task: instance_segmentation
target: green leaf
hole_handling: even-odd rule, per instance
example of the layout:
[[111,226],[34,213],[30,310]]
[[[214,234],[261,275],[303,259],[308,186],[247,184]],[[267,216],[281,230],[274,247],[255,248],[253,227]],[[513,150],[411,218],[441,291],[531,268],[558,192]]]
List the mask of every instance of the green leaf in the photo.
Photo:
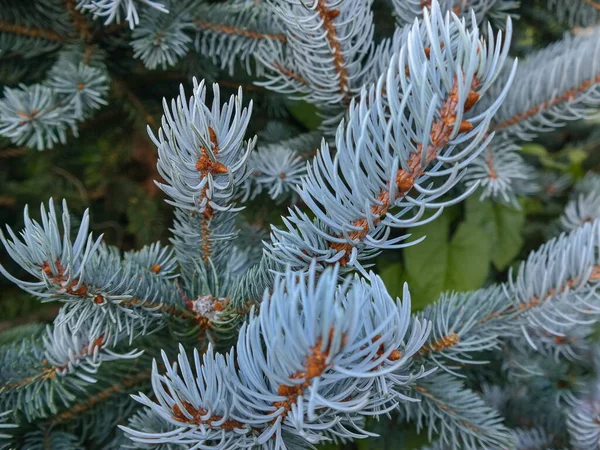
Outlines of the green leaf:
[[495,267],[499,270],[504,270],[519,254],[524,242],[522,233],[525,222],[525,214],[521,211],[502,205],[497,205],[495,209],[495,216],[497,228],[496,240],[494,244],[492,256],[492,261]]
[[318,450],[340,450],[341,448],[341,446],[337,444],[329,443],[331,444],[322,444],[318,446],[317,447]]
[[444,289],[447,275],[449,246],[448,239],[450,224],[448,213],[444,212],[439,218],[412,231],[411,240],[426,236],[425,240],[418,244],[405,248],[403,253],[406,277],[411,295],[412,309],[419,309],[434,301]]
[[391,264],[386,264],[385,268],[378,271],[379,276],[381,277],[386,287],[388,292],[392,298],[402,297],[403,285],[404,285],[403,272],[402,267],[400,263],[393,263]]
[[451,241],[449,246],[447,276],[445,282],[444,290],[451,290],[464,291],[477,289],[483,286],[489,273],[489,266],[491,258],[491,247],[489,239],[484,230],[475,223],[467,220],[461,223]]
[[452,209],[443,213],[437,220],[416,229],[413,233],[413,238],[426,236],[425,240],[419,244],[404,249],[405,271],[414,309],[419,309],[435,301],[443,291],[460,291],[477,289],[483,286],[487,278],[492,257],[492,241],[485,228],[481,226],[482,219],[476,216],[466,216],[465,220],[459,223],[455,233],[450,238],[452,217],[456,213]]
[[381,416],[379,421],[375,420],[369,420],[367,428],[369,431],[379,434],[379,437],[375,437],[356,441],[356,448],[359,450],[382,450],[411,449],[419,448],[429,443],[426,432],[418,433],[412,424],[402,423],[396,418],[391,419]]
[[318,110],[316,106],[312,104],[308,103],[304,101],[299,101],[288,104],[288,109],[295,118],[301,123],[309,130],[316,130],[321,125],[322,119],[318,114]]
[[466,220],[483,230],[486,236],[485,239],[490,242],[491,252],[491,259],[497,270],[505,270],[508,266],[519,253],[524,243],[522,234],[525,221],[525,213],[523,209],[518,209],[499,203],[495,203],[490,200],[480,201],[473,196],[465,201],[466,215]]
[[547,150],[544,146],[537,144],[533,144],[524,144],[522,147],[521,152],[526,155],[536,156],[540,158],[546,158],[550,156]]

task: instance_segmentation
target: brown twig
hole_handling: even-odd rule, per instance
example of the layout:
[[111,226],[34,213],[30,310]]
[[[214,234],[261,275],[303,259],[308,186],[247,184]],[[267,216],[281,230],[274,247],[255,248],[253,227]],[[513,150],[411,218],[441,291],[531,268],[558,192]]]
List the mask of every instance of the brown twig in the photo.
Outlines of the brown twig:
[[60,42],[64,42],[64,37],[52,30],[48,29],[33,28],[20,25],[0,22],[0,31],[27,37],[45,39],[51,41]]
[[200,20],[196,20],[195,23],[198,28],[202,30],[210,31],[224,34],[241,36],[255,40],[275,40],[284,43],[287,41],[285,34],[275,34],[261,33],[242,28],[240,28],[224,25],[212,23]]
[[532,107],[526,111],[515,116],[503,122],[490,127],[490,131],[500,131],[521,121],[529,118],[540,112],[558,104],[574,99],[578,95],[584,92],[594,84],[600,83],[600,74],[591,79],[586,80],[576,87],[569,90],[555,97],[551,100]]

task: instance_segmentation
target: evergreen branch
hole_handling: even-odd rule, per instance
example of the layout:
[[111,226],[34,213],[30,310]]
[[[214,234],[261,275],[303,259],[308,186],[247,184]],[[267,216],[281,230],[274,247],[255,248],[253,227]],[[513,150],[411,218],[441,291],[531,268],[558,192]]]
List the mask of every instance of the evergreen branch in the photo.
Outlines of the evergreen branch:
[[10,33],[25,37],[46,39],[47,40],[57,42],[62,42],[65,40],[63,36],[53,30],[49,29],[32,28],[23,25],[7,23],[0,22],[0,32]]
[[[500,342],[519,335],[525,336],[527,342],[536,350],[549,340],[553,341],[552,349],[556,352],[557,344],[569,344],[569,333],[573,333],[574,326],[585,334],[584,328],[589,318],[600,314],[600,295],[597,288],[600,277],[600,257],[598,251],[600,244],[600,221],[597,220],[549,242],[530,254],[527,260],[520,265],[516,277],[511,277],[506,285],[457,296],[444,297],[424,311],[422,316],[434,322],[434,331],[428,342],[421,350],[419,356],[427,356],[441,368],[459,376],[447,363],[472,364],[472,356],[468,353],[498,348]],[[487,299],[487,303],[482,306],[481,296]]]
[[125,20],[133,30],[140,22],[140,15],[138,10],[139,4],[155,9],[165,14],[170,13],[163,3],[151,0],[77,0],[77,8],[85,12],[91,13],[94,18],[104,18],[104,24],[109,25],[115,22],[120,23],[122,14],[125,14]]
[[549,0],[548,3],[549,8],[555,12],[559,21],[567,24],[572,27],[579,26],[586,27],[599,25],[600,17],[600,4],[595,0],[576,0],[572,1],[558,0]]
[[238,28],[231,26],[208,22],[197,18],[194,22],[199,30],[220,33],[235,36],[240,36],[254,40],[261,40],[265,39],[278,41],[285,44],[287,40],[285,35],[280,33],[276,34],[262,33],[242,28]]
[[600,406],[598,393],[598,389],[595,385],[593,392],[590,392],[588,397],[580,400],[570,413],[568,417],[568,429],[572,444],[574,449],[581,450],[592,449],[600,445]]
[[[3,369],[0,375],[0,404],[3,410],[11,409],[23,414],[27,421],[50,416],[73,403],[90,385],[90,378],[80,371],[66,371],[66,367],[58,368],[45,360],[45,351],[40,335],[0,348],[0,357]],[[126,366],[118,360],[106,365],[111,369],[112,376],[118,375]],[[99,381],[106,378],[106,373],[100,372],[95,375],[95,379]]]
[[[51,201],[48,213],[42,205],[42,225],[30,218],[26,207],[24,215],[25,226],[22,242],[11,229],[7,228],[10,240],[0,233],[0,239],[11,257],[26,271],[38,280],[33,282],[16,279],[0,265],[0,272],[24,290],[46,301],[59,301],[65,303],[65,318],[74,333],[80,329],[90,320],[94,324],[102,323],[104,332],[116,337],[124,332],[131,339],[139,333],[148,333],[148,326],[152,323],[154,332],[167,323],[163,319],[181,319],[193,325],[197,320],[180,297],[169,273],[151,269],[156,266],[171,265],[164,253],[149,249],[147,255],[130,255],[123,262],[119,251],[101,244],[100,238],[94,240],[88,232],[89,216],[85,211],[75,242],[71,240],[70,218],[66,204],[63,203],[63,226],[62,239],[53,205]],[[139,270],[140,259],[151,266],[145,273]]]
[[265,146],[250,154],[248,163],[252,176],[247,179],[241,190],[242,202],[253,199],[266,189],[272,199],[280,201],[287,198],[296,199],[296,186],[301,184],[303,178],[306,174],[306,158],[314,156],[315,150],[321,138],[318,133],[306,133],[293,138]]
[[515,440],[509,430],[502,423],[502,419],[496,411],[485,404],[477,394],[465,387],[461,381],[454,378],[449,374],[437,372],[419,381],[416,385],[409,389],[405,389],[408,395],[413,395],[420,401],[416,403],[404,403],[401,411],[407,421],[416,422],[418,432],[426,426],[429,440],[432,440],[434,433],[439,434],[439,438],[442,448],[462,448],[472,450],[483,448],[514,448]]
[[[502,26],[506,21],[507,17],[515,17],[519,2],[512,0],[485,0],[481,1],[461,0],[442,0],[438,2],[443,12],[450,11],[459,16],[464,16],[469,25],[474,18],[476,24],[481,25],[485,19],[489,19],[493,21],[495,25]],[[432,5],[432,0],[393,0],[393,4],[399,27],[412,23],[417,17],[421,17],[424,9],[430,10]]]
[[272,46],[276,52],[286,45],[287,39],[280,26],[275,20],[269,8],[264,5],[234,0],[216,4],[199,6],[194,9],[195,25],[197,33],[195,47],[199,53],[210,58],[223,69],[227,69],[229,74],[233,75],[236,61],[241,62],[245,70],[249,74],[256,72],[258,76],[262,75],[264,69],[259,57],[266,52],[268,47]]
[[133,30],[131,45],[134,50],[134,57],[142,60],[147,68],[154,69],[160,65],[163,69],[175,65],[178,60],[188,53],[192,38],[186,33],[194,27],[190,17],[191,13],[190,2],[185,2],[174,3],[168,15],[157,9],[148,9],[141,15],[141,24]]
[[[567,36],[561,41],[533,54],[519,68],[515,76],[516,88],[511,91],[493,119],[490,129],[496,136],[487,155],[487,161],[483,155],[474,165],[475,170],[468,177],[468,183],[481,182],[484,188],[482,196],[499,197],[504,201],[515,203],[517,194],[531,195],[537,189],[530,183],[532,171],[516,153],[519,148],[515,141],[532,139],[542,132],[548,132],[562,126],[568,121],[590,118],[596,115],[596,109],[600,102],[600,73],[597,66],[589,61],[595,61],[600,53],[598,29],[594,29],[591,34],[580,36]],[[508,75],[507,72],[499,78],[493,91],[499,89]],[[550,81],[545,79],[547,72],[551,74]],[[479,106],[487,105],[484,100]]]
[[147,369],[120,380],[119,382],[107,386],[81,401],[72,404],[68,408],[49,419],[48,423],[54,426],[63,424],[75,419],[83,414],[87,413],[92,409],[103,403],[111,400],[115,397],[135,388],[139,393],[139,386],[149,383],[151,376],[151,370]]
[[508,296],[513,300],[513,310],[518,311],[523,321],[521,326],[527,338],[526,326],[540,328],[559,337],[561,332],[555,330],[554,324],[570,324],[581,323],[581,316],[599,314],[598,296],[595,287],[600,279],[600,261],[597,250],[600,237],[600,221],[586,224],[568,235],[562,235],[558,238],[550,241],[535,252],[531,253],[527,260],[519,268],[517,276],[508,280]]
[[39,150],[52,147],[58,142],[65,143],[68,129],[76,136],[78,132],[76,122],[86,119],[93,111],[106,104],[104,97],[108,90],[106,71],[100,55],[94,56],[90,53],[93,47],[82,48],[76,45],[65,47],[52,67],[44,84],[20,85],[18,89],[5,88],[4,99],[0,99],[0,133],[16,144],[35,147]]
[[[179,97],[171,103],[171,112],[164,103],[165,115],[157,137],[151,136],[159,151],[158,169],[167,184],[157,184],[172,200],[166,201],[176,207],[176,215],[173,242],[179,263],[188,281],[199,275],[206,275],[200,282],[205,283],[209,293],[219,296],[229,283],[230,270],[234,262],[229,258],[234,248],[229,241],[237,235],[232,223],[239,208],[234,203],[238,188],[249,175],[246,160],[255,143],[255,139],[243,143],[244,134],[250,117],[252,102],[247,109],[242,107],[241,88],[237,97],[232,96],[227,104],[221,108],[218,85],[213,85],[214,97],[211,110],[204,104],[206,92],[204,82],[199,84],[194,80],[194,95],[188,102],[182,87]],[[216,280],[210,275],[217,274]]]
[[[581,36],[567,36],[562,40],[530,56],[519,68],[515,76],[515,88],[511,90],[502,106],[494,118],[490,129],[497,132],[503,139],[517,138],[523,140],[532,140],[538,133],[550,131],[565,124],[565,122],[589,117],[593,115],[596,107],[600,104],[600,73],[596,64],[592,63],[600,57],[600,40],[597,29],[593,34]],[[498,81],[494,91],[500,89],[508,75],[506,72]],[[550,80],[540,78],[547,73],[551,74]]]
[[492,351],[501,348],[502,339],[517,333],[514,326],[507,322],[512,317],[509,312],[511,307],[505,296],[501,286],[493,286],[488,288],[466,293],[457,293],[443,294],[440,299],[416,315],[433,323],[432,332],[426,344],[421,348],[416,356],[420,358],[426,358],[445,371],[459,377],[465,377],[455,369],[472,364],[485,364],[490,361],[480,359],[482,353]]
[[[267,74],[268,81],[262,84],[270,89],[284,93],[292,93],[297,97],[320,106],[337,108],[347,104],[360,90],[361,86],[358,82],[362,74],[362,63],[374,48],[371,0],[362,0],[344,3],[336,3],[325,0],[316,0],[307,6],[301,2],[273,2],[273,11],[284,23],[287,41],[285,52],[280,48],[268,48],[259,55],[261,62],[272,71]],[[299,65],[299,60],[307,62]]]
[[0,22],[0,46],[4,55],[9,57],[20,56],[28,59],[41,56],[60,49],[73,36],[73,26],[65,7],[63,0],[42,0],[41,4],[32,5],[18,0],[0,0],[0,8],[2,12],[2,18]]
[[[154,365],[153,384],[156,402],[143,395],[135,397],[162,420],[179,426],[174,432],[124,430],[137,442],[166,442],[184,444],[189,439],[218,448],[265,444],[272,439],[279,449],[283,446],[287,435],[298,435],[307,443],[316,443],[324,439],[320,424],[327,424],[328,432],[341,436],[358,437],[364,434],[356,420],[361,414],[383,414],[406,397],[394,394],[393,387],[405,385],[409,380],[422,376],[423,372],[412,373],[406,363],[422,344],[429,331],[428,323],[415,320],[409,338],[410,304],[408,292],[405,287],[403,303],[395,302],[386,294],[381,280],[372,275],[369,284],[356,278],[336,289],[337,272],[330,270],[323,272],[317,281],[314,265],[307,278],[297,273],[288,272],[285,278],[278,278],[271,298],[266,293],[257,317],[252,315],[247,323],[241,328],[235,353],[231,352],[225,357],[214,354],[210,347],[201,362],[199,353],[194,351],[196,378],[182,347],[177,364],[171,365],[163,355],[167,373],[160,376]],[[349,422],[355,430],[346,429]],[[347,417],[347,424],[340,420]]]
[[[487,125],[504,96],[494,97],[494,108],[469,120],[465,115],[475,104],[497,74],[507,50],[507,43],[501,51],[499,42],[491,42],[489,54],[479,40],[477,31],[471,32],[468,43],[452,44],[450,35],[467,32],[458,20],[444,22],[441,12],[434,7],[431,17],[426,13],[424,24],[414,26],[399,54],[395,54],[388,70],[368,92],[363,92],[359,103],[351,105],[347,125],[340,125],[336,137],[337,154],[333,160],[324,142],[299,191],[301,197],[317,218],[316,222],[296,208],[286,220],[286,230],[273,229],[272,243],[268,244],[268,254],[282,266],[305,267],[315,258],[323,265],[336,263],[362,270],[361,259],[368,259],[380,248],[395,248],[408,245],[402,242],[407,236],[388,240],[389,228],[415,226],[430,219],[421,220],[426,208],[439,209],[460,199],[439,203],[434,201],[445,193],[462,177],[464,167],[490,142],[485,137]],[[430,177],[444,177],[444,181],[436,189],[426,185]],[[434,30],[427,33],[431,42],[422,43],[422,28]],[[455,154],[455,144],[461,142],[467,149]],[[465,65],[461,68],[456,68],[455,59]],[[430,83],[432,87],[425,90],[422,86]],[[477,53],[467,49],[478,47]],[[451,169],[441,169],[447,163]],[[445,71],[441,77],[436,70]],[[421,95],[427,91],[432,95]]]
[[[255,139],[244,141],[253,105],[244,109],[240,92],[223,105],[216,84],[209,104],[205,84],[194,81],[191,98],[183,92],[167,105],[157,133],[150,136],[158,148],[162,189],[175,209],[172,246],[154,245],[123,254],[90,235],[87,212],[74,230],[65,204],[61,224],[52,203],[37,223],[25,209],[23,231],[0,234],[4,248],[26,274],[17,278],[0,267],[2,275],[42,301],[62,304],[54,324],[10,331],[0,336],[0,412],[0,423],[11,418],[20,428],[0,448],[82,448],[90,442],[99,449],[154,447],[159,450],[252,448],[301,450],[327,441],[343,442],[373,435],[365,417],[387,415],[400,406],[404,417],[439,437],[434,449],[571,446],[577,450],[598,444],[597,371],[596,326],[600,313],[600,229],[597,180],[587,176],[566,207],[561,224],[570,231],[534,251],[506,283],[462,294],[447,294],[412,318],[406,285],[402,301],[389,298],[380,279],[366,272],[367,260],[381,251],[413,244],[392,231],[425,224],[481,186],[482,194],[515,203],[517,194],[537,193],[545,201],[567,187],[567,177],[534,173],[519,155],[520,141],[595,113],[598,105],[598,31],[567,39],[531,57],[523,68],[503,68],[510,42],[477,25],[486,17],[497,22],[513,14],[514,0],[396,2],[395,8],[417,20],[376,45],[371,0],[257,3],[239,0],[210,5],[184,0],[36,0],[35,8],[16,0],[1,0],[0,42],[8,68],[2,74],[12,86],[32,64],[20,64],[24,58],[61,49],[53,66],[41,64],[27,79],[44,79],[41,83],[7,90],[0,102],[0,133],[14,144],[48,148],[77,133],[77,124],[105,104],[108,91],[107,56],[121,54],[128,35],[108,36],[81,15],[86,11],[114,25],[124,17],[132,29],[134,54],[148,67],[173,65],[189,52],[193,33],[200,58],[208,57],[233,73],[238,61],[248,73],[268,76],[261,86],[317,105],[326,134],[344,117],[335,135],[335,153],[324,140],[310,165],[303,165],[319,135],[293,137],[270,123],[261,133],[270,144],[253,153]],[[298,195],[308,210],[295,206],[269,239],[237,223],[239,203],[263,191],[278,201]],[[591,0],[575,0],[568,5],[550,1],[569,20],[598,18]],[[146,106],[117,79],[112,87],[147,117]],[[132,67],[110,61],[111,72],[122,73]],[[163,364],[147,362],[161,348]],[[26,33],[15,33],[1,28],[6,23]],[[63,40],[35,35],[48,30]],[[502,413],[513,430],[506,429],[496,409]],[[183,71],[199,69],[186,59]],[[365,278],[340,276],[358,270]],[[173,72],[152,81],[172,81]],[[514,76],[520,85],[507,93]],[[175,362],[174,342],[182,342]],[[464,180],[467,190],[454,189]]]
[[569,232],[574,230],[582,226],[586,223],[593,222],[597,219],[600,219],[600,194],[593,191],[586,194],[581,194],[576,198],[568,202],[560,219],[560,225],[564,231]]
[[[416,152],[412,154],[406,163],[407,168],[398,170],[395,181],[396,187],[396,198],[390,198],[389,189],[382,189],[376,197],[376,205],[371,207],[370,214],[373,218],[370,223],[369,219],[358,219],[352,223],[352,228],[356,230],[351,232],[346,236],[351,240],[340,243],[334,242],[329,245],[334,251],[344,253],[339,261],[342,266],[346,266],[349,260],[351,251],[356,246],[355,241],[362,241],[369,235],[370,227],[378,225],[382,217],[387,215],[394,202],[398,198],[406,197],[414,187],[417,180],[424,175],[425,169],[436,157],[444,147],[448,145],[457,122],[458,90],[457,79],[439,111],[439,119],[432,124],[429,139],[431,143],[427,148],[418,147]],[[480,96],[476,91],[479,81],[475,78],[471,85],[471,89],[467,95],[463,108],[467,111]],[[473,130],[473,125],[465,120],[460,123],[459,132],[467,132]]]
[[47,147],[52,148],[57,142],[66,143],[67,129],[71,129],[75,134],[75,120],[61,104],[52,90],[47,87],[37,84],[30,86],[21,85],[19,89],[4,88],[4,98],[0,100],[0,134],[8,138],[17,145],[25,145],[29,147],[36,147],[41,150]]
[[[83,330],[73,331],[61,313],[55,320],[55,325],[46,327],[46,332],[34,340],[30,349],[15,344],[11,347],[4,349],[3,359],[8,365],[13,366],[12,371],[7,366],[1,390],[5,395],[17,391],[15,395],[19,396],[19,391],[23,389],[42,389],[42,385],[59,383],[64,385],[67,391],[70,383],[68,378],[62,383],[57,379],[73,376],[78,380],[74,387],[78,385],[80,389],[87,383],[96,383],[94,376],[102,364],[109,361],[137,359],[141,353],[134,350],[121,355],[109,349],[118,342],[119,337],[110,335],[102,330],[102,324],[98,322],[87,323]],[[24,351],[31,358],[38,360],[34,371],[26,371],[22,374],[23,369],[14,366]],[[69,399],[71,395],[64,395],[63,398]]]
[[517,124],[522,121],[530,119],[541,111],[548,109],[566,102],[574,100],[577,96],[582,94],[588,90],[592,85],[600,83],[600,74],[599,74],[593,78],[585,80],[574,88],[570,89],[555,97],[552,100],[533,106],[527,110],[503,122],[494,125],[491,129],[493,131],[500,131]]
[[504,141],[500,139],[494,139],[489,147],[485,149],[479,157],[475,159],[469,171],[465,177],[465,186],[470,187],[477,183],[481,188],[480,199],[490,198],[495,199],[511,204],[518,208],[517,195],[529,195],[537,193],[539,189],[534,168],[525,162],[520,153],[521,147],[510,141]]

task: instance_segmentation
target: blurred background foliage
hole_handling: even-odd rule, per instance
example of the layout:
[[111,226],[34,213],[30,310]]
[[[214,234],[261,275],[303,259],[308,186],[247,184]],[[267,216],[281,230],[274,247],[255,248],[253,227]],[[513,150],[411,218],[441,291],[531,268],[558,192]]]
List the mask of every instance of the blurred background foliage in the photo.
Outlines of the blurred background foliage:
[[[37,206],[51,196],[55,199],[66,198],[75,217],[88,207],[91,212],[91,226],[96,234],[103,233],[108,242],[126,250],[168,238],[172,212],[153,182],[160,178],[156,170],[156,149],[148,138],[146,124],[156,130],[159,124],[162,97],[171,98],[177,94],[180,82],[189,87],[192,76],[219,82],[225,96],[242,84],[245,96],[255,100],[251,132],[259,135],[258,144],[274,140],[267,123],[280,122],[292,131],[316,130],[320,122],[314,108],[304,103],[293,103],[253,85],[249,79],[229,77],[207,60],[193,53],[172,69],[149,71],[133,58],[128,47],[124,45],[122,54],[112,56],[131,60],[130,71],[114,73],[109,105],[83,126],[79,138],[71,137],[66,145],[42,152],[13,146],[0,140],[0,221],[18,230],[22,224],[22,206],[29,203],[35,218]],[[528,162],[549,172],[548,183],[542,195],[521,199],[520,208],[481,200],[475,194],[466,201],[445,210],[439,219],[414,231],[412,239],[428,236],[421,244],[401,251],[385,253],[374,262],[376,271],[383,277],[392,295],[400,295],[403,283],[409,283],[415,308],[420,308],[435,300],[442,291],[476,289],[491,281],[504,281],[514,263],[555,233],[553,224],[562,211],[568,195],[561,188],[577,181],[588,171],[600,171],[600,120],[572,124],[553,134],[543,134],[541,139],[524,146],[523,152]],[[514,55],[524,55],[559,38],[565,30],[539,1],[522,1],[513,46]],[[15,325],[36,321],[49,321],[55,316],[57,305],[41,305],[2,278],[0,282],[0,331]],[[392,420],[371,425],[383,437],[346,447],[359,450],[416,447],[427,437],[409,435]],[[270,223],[278,223],[286,205],[276,204],[265,195],[249,203],[244,213],[250,223],[263,227],[266,234]],[[382,36],[392,34],[393,24],[384,1],[379,0],[375,9],[378,33]],[[21,79],[0,78],[0,85],[13,86],[43,72],[42,67]],[[14,274],[19,273],[2,251],[0,261]]]

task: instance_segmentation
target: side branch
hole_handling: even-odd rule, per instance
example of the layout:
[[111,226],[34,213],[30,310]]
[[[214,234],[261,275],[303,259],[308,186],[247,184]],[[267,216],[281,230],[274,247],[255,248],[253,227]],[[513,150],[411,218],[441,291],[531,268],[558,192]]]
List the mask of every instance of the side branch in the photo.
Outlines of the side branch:
[[67,10],[68,10],[71,17],[72,22],[75,28],[83,40],[90,43],[93,39],[93,35],[88,24],[87,18],[77,10],[76,5],[74,0],[67,0],[66,3]]
[[319,16],[323,22],[322,27],[326,33],[326,38],[333,56],[333,62],[336,73],[339,75],[339,92],[344,95],[348,96],[348,90],[349,86],[348,73],[342,53],[340,41],[338,40],[336,27],[333,20],[340,15],[340,10],[330,9],[324,4],[324,0],[318,0],[316,10]]
[[113,384],[98,392],[83,401],[72,406],[68,409],[54,416],[49,422],[52,425],[59,425],[69,421],[78,416],[86,412],[97,405],[112,398],[113,396],[121,394],[128,389],[132,388],[145,382],[149,381],[152,371],[149,369],[138,373],[130,378],[125,379],[120,383]]
[[0,32],[4,32],[18,35],[33,38],[39,38],[57,42],[64,42],[64,37],[52,30],[46,29],[33,28],[15,24],[4,23],[0,22]]
[[[45,359],[41,362],[44,366],[41,371],[20,381],[7,384],[0,389],[0,392],[6,392],[37,381],[52,380],[59,374],[67,369],[73,360],[74,359],[70,358],[62,365],[50,365],[49,361]],[[101,351],[105,343],[103,334],[101,336],[88,344],[84,345],[80,351],[76,354],[76,358],[84,358],[92,355],[96,352]]]
[[600,11],[600,4],[597,3],[593,0],[583,0],[584,2],[585,3],[589,5],[593,8]]
[[[207,203],[201,215],[201,220],[202,258],[204,262],[209,262],[211,255],[211,246],[210,237],[211,233],[210,224],[210,220],[213,216],[214,212],[209,203],[208,192],[209,183],[207,183],[200,193],[200,199],[206,198]],[[214,177],[219,174],[224,174],[228,172],[228,168],[223,164],[216,160],[212,160],[207,149],[201,146],[201,154],[196,163],[195,168],[201,173],[201,178],[205,178],[210,175]],[[212,155],[217,156],[219,152],[219,147],[214,129],[208,126]]]
[[[497,132],[503,130],[524,120],[526,120],[541,112],[559,104],[575,99],[575,97],[584,92],[594,85],[600,83],[600,73],[593,78],[584,81],[576,87],[568,90],[548,101],[539,104],[500,123],[490,127],[490,132],[493,131]],[[600,4],[596,6],[600,8]]]
[[285,43],[287,40],[285,35],[281,34],[273,34],[261,33],[241,28],[217,24],[196,19],[195,24],[199,29],[204,30],[231,35],[242,36],[250,39],[259,40],[273,40]]
[[279,63],[275,62],[273,65],[274,68],[282,74],[295,81],[300,83],[304,85],[308,85],[308,83],[305,78],[291,70],[291,69],[284,67]]
[[[532,309],[537,306],[546,301],[558,293],[563,293],[577,285],[580,281],[578,277],[573,278],[569,279],[561,286],[554,287],[547,292],[545,296],[541,297],[542,298],[535,296],[528,300],[523,302],[517,307],[508,307],[505,313],[493,314],[487,316],[481,320],[480,325],[492,319],[504,317],[504,316],[513,314],[515,312],[520,312]],[[588,281],[596,282],[600,280],[600,265],[594,265]]]
[[[456,121],[458,101],[458,90],[457,79],[440,111],[440,118],[432,126],[430,134],[431,143],[425,151],[425,161],[423,165],[423,149],[420,145],[417,152],[412,154],[408,160],[408,169],[399,169],[395,180],[397,192],[395,199],[390,199],[389,190],[382,190],[377,198],[378,204],[371,207],[369,214],[375,218],[371,222],[375,227],[389,211],[396,199],[407,195],[414,185],[416,180],[423,175],[426,168],[437,156],[437,152],[449,143],[452,130]],[[370,229],[370,221],[366,218],[362,218],[353,222],[353,226],[361,229],[348,233],[348,238],[353,242],[331,243],[329,247],[338,251],[342,251],[346,254],[340,259],[340,264],[345,267],[349,260],[349,255],[356,244],[368,236]],[[464,112],[469,111],[479,99],[479,94],[475,92],[479,84],[479,80],[473,79],[471,90],[467,96],[464,105]],[[460,133],[469,132],[473,127],[470,122],[463,120],[460,126]]]

